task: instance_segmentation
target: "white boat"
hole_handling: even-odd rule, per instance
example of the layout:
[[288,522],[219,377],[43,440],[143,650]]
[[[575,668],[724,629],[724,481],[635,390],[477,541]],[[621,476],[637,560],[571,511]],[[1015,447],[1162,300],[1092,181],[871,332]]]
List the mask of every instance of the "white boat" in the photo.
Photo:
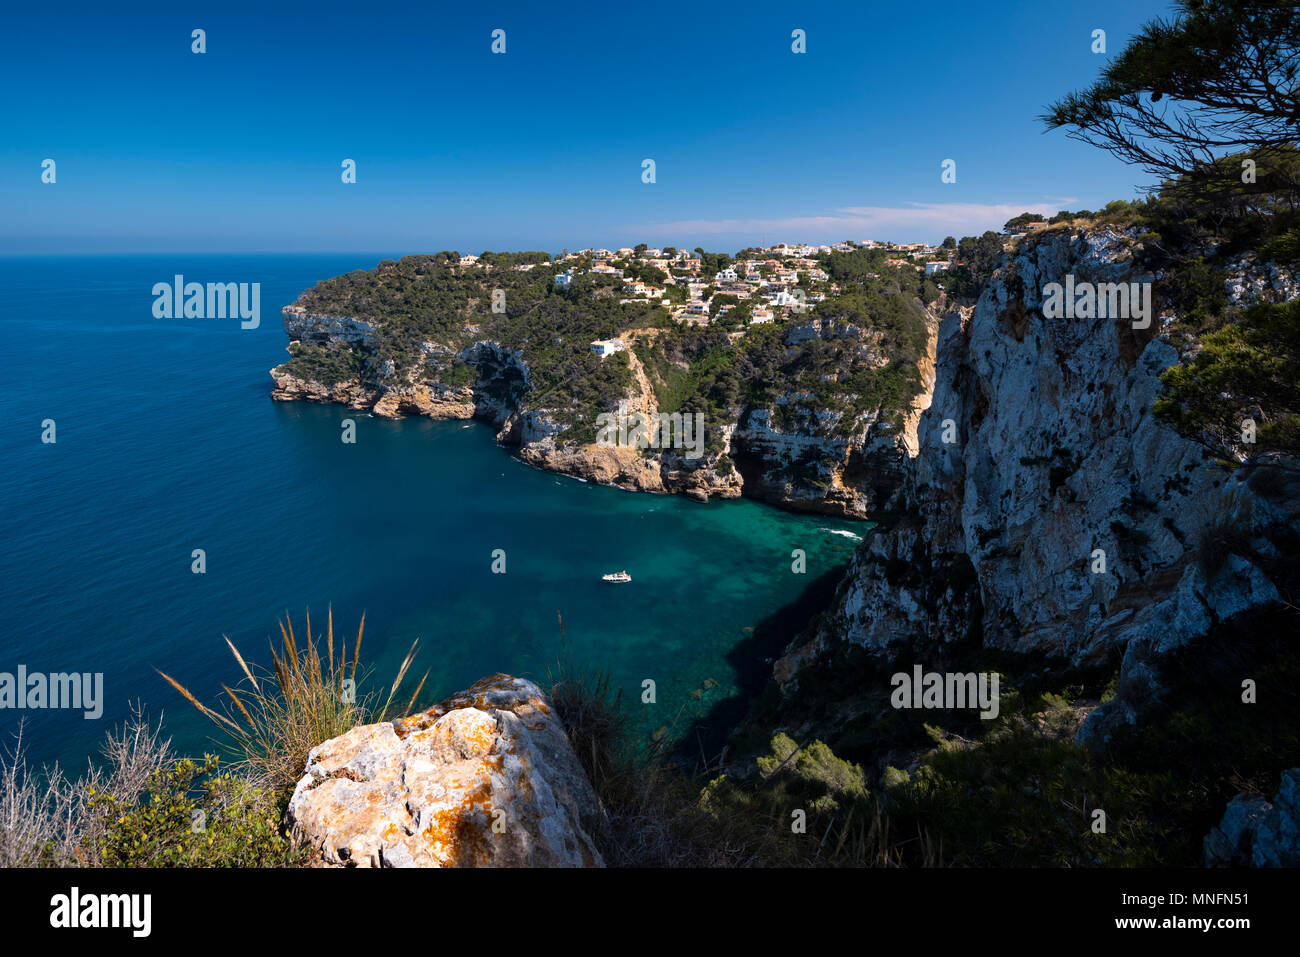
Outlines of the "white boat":
[[602,576],[602,580],[609,582],[622,583],[629,582],[632,580],[630,575],[625,571],[621,571],[617,573],[606,574]]

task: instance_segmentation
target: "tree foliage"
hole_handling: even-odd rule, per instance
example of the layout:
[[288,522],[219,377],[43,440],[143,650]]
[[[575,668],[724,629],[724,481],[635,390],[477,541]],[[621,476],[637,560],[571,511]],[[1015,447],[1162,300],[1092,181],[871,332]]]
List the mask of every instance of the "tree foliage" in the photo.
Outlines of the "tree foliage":
[[1041,119],[1049,129],[1068,128],[1071,137],[1105,149],[1161,178],[1176,179],[1195,190],[1212,181],[1241,188],[1240,165],[1228,181],[1214,160],[1225,153],[1246,152],[1262,168],[1269,166],[1276,152],[1295,144],[1300,123],[1300,20],[1294,3],[1283,0],[1179,0],[1174,18],[1149,22],[1089,89],[1070,94],[1050,106]]
[[1171,367],[1162,375],[1163,393],[1154,406],[1154,413],[1231,465],[1257,462],[1275,452],[1293,455],[1300,453],[1300,299],[1277,305],[1260,304],[1245,310],[1238,321],[1204,336],[1201,353],[1190,363]]

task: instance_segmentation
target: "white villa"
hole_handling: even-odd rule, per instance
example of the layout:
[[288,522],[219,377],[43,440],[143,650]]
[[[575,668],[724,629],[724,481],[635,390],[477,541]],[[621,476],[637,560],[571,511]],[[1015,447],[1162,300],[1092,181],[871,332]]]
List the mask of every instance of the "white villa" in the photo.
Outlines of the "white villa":
[[663,290],[655,286],[638,280],[630,283],[628,287],[634,295],[643,295],[651,297],[659,297],[663,295]]

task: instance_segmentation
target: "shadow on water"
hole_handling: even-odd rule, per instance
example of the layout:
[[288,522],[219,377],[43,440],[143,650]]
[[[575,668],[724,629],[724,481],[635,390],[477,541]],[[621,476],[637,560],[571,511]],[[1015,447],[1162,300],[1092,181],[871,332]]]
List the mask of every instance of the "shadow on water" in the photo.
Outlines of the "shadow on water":
[[809,583],[798,597],[758,622],[751,633],[738,642],[725,656],[735,671],[738,694],[718,701],[702,716],[694,720],[679,738],[671,755],[693,772],[704,770],[701,761],[714,762],[721,753],[731,733],[747,714],[753,702],[763,691],[772,675],[774,660],[780,656],[793,639],[800,635],[831,603],[848,565],[847,560]]

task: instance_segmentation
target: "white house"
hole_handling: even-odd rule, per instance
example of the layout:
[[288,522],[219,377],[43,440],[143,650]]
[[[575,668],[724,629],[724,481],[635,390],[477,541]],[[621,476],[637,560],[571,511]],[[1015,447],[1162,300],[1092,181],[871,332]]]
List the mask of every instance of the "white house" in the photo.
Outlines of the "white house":
[[658,297],[663,295],[663,290],[660,288],[636,279],[627,285],[633,295],[643,295],[651,297]]
[[566,271],[555,276],[555,285],[562,288],[567,288],[571,286],[573,278],[573,271]]
[[945,271],[951,268],[951,262],[945,261],[930,262],[925,264],[925,275],[933,275],[940,272]]
[[591,343],[590,349],[591,353],[603,358],[625,349],[626,345],[621,340],[615,339],[610,340],[598,340]]
[[734,268],[728,267],[718,272],[715,277],[716,282],[726,284],[736,282],[738,277]]

